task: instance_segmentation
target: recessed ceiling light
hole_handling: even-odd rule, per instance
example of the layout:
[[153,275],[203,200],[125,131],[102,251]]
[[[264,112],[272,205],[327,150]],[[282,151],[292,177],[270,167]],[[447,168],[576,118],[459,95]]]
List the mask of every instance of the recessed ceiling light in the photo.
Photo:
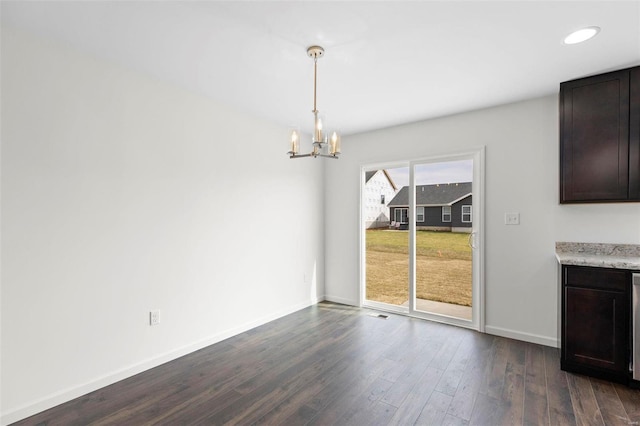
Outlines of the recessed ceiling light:
[[575,31],[567,36],[564,40],[564,43],[569,45],[574,44],[580,43],[590,39],[596,35],[597,35],[600,30],[600,28],[596,26],[591,26]]

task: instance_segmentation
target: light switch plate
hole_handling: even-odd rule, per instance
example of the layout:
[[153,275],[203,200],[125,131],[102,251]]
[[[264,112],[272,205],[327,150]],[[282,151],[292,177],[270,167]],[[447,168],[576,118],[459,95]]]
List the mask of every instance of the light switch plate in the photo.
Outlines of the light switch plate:
[[149,324],[152,326],[161,324],[160,323],[160,311],[158,310],[151,310],[149,314]]
[[505,224],[508,225],[519,225],[520,223],[520,217],[519,213],[505,213]]

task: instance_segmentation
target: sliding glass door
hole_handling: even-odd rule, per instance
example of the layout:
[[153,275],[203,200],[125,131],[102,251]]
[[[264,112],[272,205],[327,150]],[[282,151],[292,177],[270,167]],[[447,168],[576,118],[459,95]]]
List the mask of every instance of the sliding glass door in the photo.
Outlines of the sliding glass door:
[[367,191],[367,176],[382,169],[395,187],[395,194],[387,199],[389,226],[374,229],[363,227],[362,302],[365,306],[393,311],[477,329],[483,329],[482,252],[481,238],[482,234],[483,168],[483,149],[476,151],[410,161],[403,167],[365,168],[363,194]]

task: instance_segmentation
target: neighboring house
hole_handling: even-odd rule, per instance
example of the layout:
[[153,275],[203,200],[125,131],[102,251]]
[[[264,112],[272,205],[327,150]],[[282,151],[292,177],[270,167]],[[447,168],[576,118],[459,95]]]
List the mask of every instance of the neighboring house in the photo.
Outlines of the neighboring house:
[[386,170],[377,170],[365,172],[365,183],[363,195],[363,212],[365,223],[367,229],[373,228],[388,227],[390,223],[388,204],[398,191],[396,186]]
[[[460,232],[471,232],[472,222],[472,182],[463,183],[420,185],[416,186],[416,230],[430,230]],[[408,229],[409,187],[404,186],[397,194],[389,204],[391,221],[403,229]]]

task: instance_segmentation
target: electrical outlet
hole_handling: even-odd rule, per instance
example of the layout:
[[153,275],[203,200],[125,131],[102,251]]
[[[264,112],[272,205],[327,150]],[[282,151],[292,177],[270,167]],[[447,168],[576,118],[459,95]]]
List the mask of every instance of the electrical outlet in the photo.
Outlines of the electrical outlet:
[[520,217],[519,213],[505,213],[505,225],[519,225],[520,223]]
[[150,321],[150,325],[152,326],[161,324],[160,323],[160,310],[152,310],[154,311],[150,311],[150,317],[149,315]]

